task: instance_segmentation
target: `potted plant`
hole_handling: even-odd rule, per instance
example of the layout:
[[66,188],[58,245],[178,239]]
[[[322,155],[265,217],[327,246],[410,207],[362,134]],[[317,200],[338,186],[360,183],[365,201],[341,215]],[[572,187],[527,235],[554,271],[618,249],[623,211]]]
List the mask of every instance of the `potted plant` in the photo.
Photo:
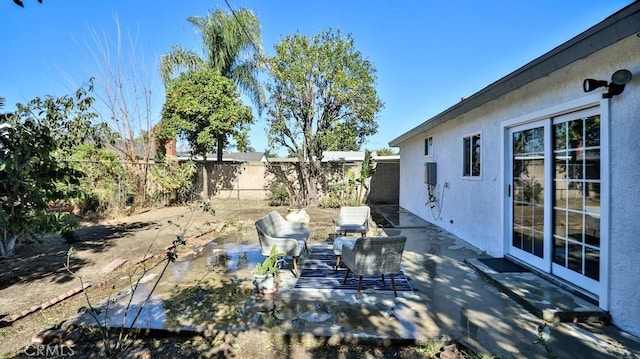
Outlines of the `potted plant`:
[[271,249],[270,253],[262,263],[257,263],[255,268],[252,272],[254,277],[254,283],[257,289],[258,293],[265,294],[271,294],[277,292],[277,288],[275,280],[275,276],[279,273],[280,269],[278,266],[278,256],[275,244]]

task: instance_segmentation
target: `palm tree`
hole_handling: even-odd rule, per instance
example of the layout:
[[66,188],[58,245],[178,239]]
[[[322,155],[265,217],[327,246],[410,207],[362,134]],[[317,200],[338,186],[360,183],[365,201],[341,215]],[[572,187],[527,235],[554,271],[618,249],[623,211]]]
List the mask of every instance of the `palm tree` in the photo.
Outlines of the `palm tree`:
[[[251,10],[242,8],[228,13],[219,9],[211,12],[205,17],[197,16],[188,18],[189,22],[202,34],[203,56],[184,48],[180,45],[174,45],[171,51],[161,58],[160,73],[166,85],[182,71],[195,71],[203,69],[212,69],[235,82],[239,87],[253,102],[257,107],[259,114],[266,104],[264,91],[257,77],[259,71],[263,68],[265,64],[261,38],[261,29],[258,19]],[[217,136],[217,160],[222,161],[222,150],[224,146],[225,136]]]

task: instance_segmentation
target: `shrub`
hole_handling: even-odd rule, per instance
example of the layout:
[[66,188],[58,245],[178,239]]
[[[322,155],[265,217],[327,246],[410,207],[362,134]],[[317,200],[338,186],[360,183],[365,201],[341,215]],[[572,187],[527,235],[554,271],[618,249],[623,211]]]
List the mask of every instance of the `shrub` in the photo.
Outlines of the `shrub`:
[[193,187],[193,178],[196,172],[196,164],[192,161],[188,161],[181,164],[175,156],[166,156],[164,164],[155,165],[151,169],[150,177],[153,187],[152,192],[152,196],[156,198],[161,197],[165,198],[169,204],[180,204],[187,203],[190,199]]
[[92,213],[100,215],[110,212],[118,212],[126,207],[135,191],[133,183],[121,161],[116,155],[104,148],[98,148],[91,144],[82,144],[76,148],[69,161],[75,169],[82,171],[85,175],[80,181],[78,198],[73,200],[73,205],[77,207],[80,213],[85,215]]
[[281,206],[289,204],[289,194],[286,185],[279,181],[275,181],[277,182],[272,182],[269,186],[269,206]]

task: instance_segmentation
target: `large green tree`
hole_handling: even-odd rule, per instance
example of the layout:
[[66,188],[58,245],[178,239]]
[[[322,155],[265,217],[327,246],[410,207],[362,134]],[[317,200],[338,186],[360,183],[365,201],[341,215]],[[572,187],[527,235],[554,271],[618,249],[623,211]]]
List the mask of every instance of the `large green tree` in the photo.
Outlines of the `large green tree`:
[[[265,103],[264,91],[258,79],[258,75],[264,64],[264,56],[262,47],[260,23],[254,13],[247,9],[243,8],[229,13],[219,9],[211,12],[205,17],[197,16],[186,19],[202,34],[202,55],[184,48],[180,45],[174,46],[170,52],[162,57],[160,67],[161,75],[167,86],[181,73],[186,71],[209,70],[234,81],[241,91],[251,99],[261,112]],[[217,160],[222,161],[223,144],[218,144],[217,149]]]
[[317,191],[321,174],[322,152],[328,150],[358,150],[367,138],[377,132],[376,114],[384,107],[376,92],[376,70],[371,62],[355,49],[352,35],[344,36],[338,31],[328,30],[311,37],[296,34],[285,37],[276,47],[276,54],[270,61],[271,80],[267,86],[270,93],[268,108],[269,140],[270,146],[287,149],[289,153],[298,158],[298,174],[303,205],[317,202]]
[[[206,158],[207,153],[216,145],[220,147],[227,143],[229,137],[233,137],[238,144],[246,145],[249,127],[253,120],[250,108],[242,104],[236,85],[232,81],[212,70],[203,70],[184,73],[169,84],[166,93],[166,98],[162,113],[162,120],[159,126],[158,137],[163,138],[172,138],[179,137],[186,140],[191,146],[194,153]],[[206,171],[203,171],[203,180],[205,199],[208,194]]]
[[47,212],[49,201],[68,200],[75,196],[78,182],[83,173],[73,169],[66,160],[75,146],[90,140],[97,141],[101,129],[105,130],[105,125],[96,126],[92,122],[96,115],[90,109],[94,100],[89,94],[93,87],[92,83],[80,88],[75,94],[57,98],[53,97],[37,98],[24,105],[18,104],[16,112],[2,115],[2,123],[0,127],[0,257],[12,255],[16,243],[22,239],[65,230],[68,222],[58,214]]

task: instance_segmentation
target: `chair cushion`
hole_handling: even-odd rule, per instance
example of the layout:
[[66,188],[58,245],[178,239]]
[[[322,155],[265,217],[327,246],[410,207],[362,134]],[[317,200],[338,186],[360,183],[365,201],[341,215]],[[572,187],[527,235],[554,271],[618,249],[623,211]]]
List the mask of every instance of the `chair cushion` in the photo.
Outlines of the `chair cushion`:
[[303,223],[297,223],[286,221],[277,211],[272,211],[255,222],[256,229],[258,233],[258,237],[263,255],[268,255],[275,244],[278,253],[284,253],[285,255],[297,257],[301,254],[302,249],[306,247],[306,242],[309,236],[309,229],[307,225]]
[[351,237],[336,237],[333,244],[333,250],[335,255],[341,255],[342,253],[343,246],[347,246],[348,248],[353,249],[354,246],[357,238]]
[[309,235],[309,230],[306,229],[280,228],[280,230],[272,234],[273,237],[282,238],[292,238],[296,239],[300,241],[305,241],[308,239]]
[[354,224],[342,224],[344,225],[339,225],[335,226],[336,233],[337,232],[351,232],[362,233],[367,231],[367,230],[366,226],[362,225]]
[[396,273],[400,270],[400,266],[406,240],[406,236],[391,236],[387,237],[358,237],[352,250],[344,246],[341,257],[344,264],[356,275],[360,276],[375,275],[391,273]]
[[339,217],[334,219],[335,229],[336,233],[368,233],[368,225],[370,213],[370,208],[367,206],[362,206],[352,207],[346,206],[340,208]]
[[300,240],[307,240],[309,236],[309,230],[307,225],[303,223],[290,222],[286,220],[276,211],[272,211],[257,222],[258,226],[262,229],[264,233],[272,237],[281,238],[292,238]]

